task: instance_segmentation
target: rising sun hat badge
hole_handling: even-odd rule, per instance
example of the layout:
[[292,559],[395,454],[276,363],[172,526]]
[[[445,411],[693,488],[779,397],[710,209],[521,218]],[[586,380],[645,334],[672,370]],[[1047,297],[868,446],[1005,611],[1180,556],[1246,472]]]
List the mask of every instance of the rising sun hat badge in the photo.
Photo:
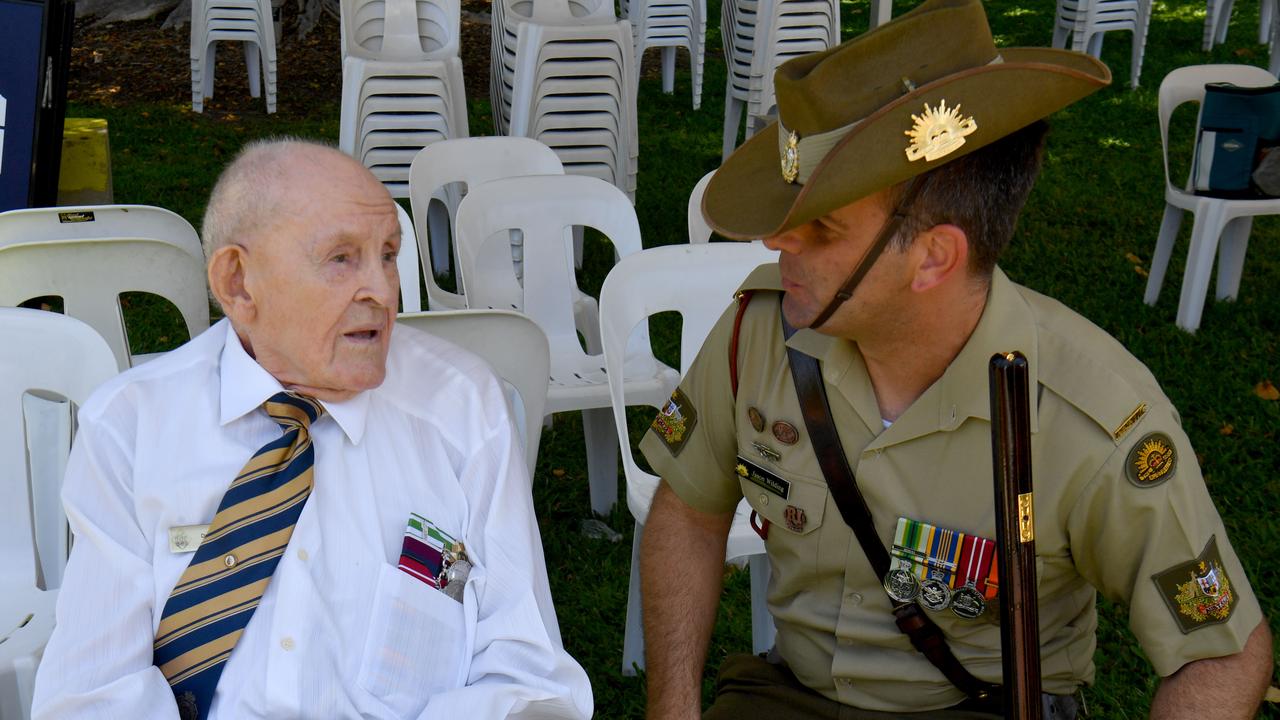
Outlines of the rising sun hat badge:
[[914,122],[912,129],[903,133],[911,139],[906,150],[906,156],[910,163],[922,158],[929,162],[950,154],[965,143],[965,137],[977,130],[977,124],[973,117],[961,117],[960,112],[960,104],[948,109],[943,99],[935,110],[926,103],[924,114],[911,116]]

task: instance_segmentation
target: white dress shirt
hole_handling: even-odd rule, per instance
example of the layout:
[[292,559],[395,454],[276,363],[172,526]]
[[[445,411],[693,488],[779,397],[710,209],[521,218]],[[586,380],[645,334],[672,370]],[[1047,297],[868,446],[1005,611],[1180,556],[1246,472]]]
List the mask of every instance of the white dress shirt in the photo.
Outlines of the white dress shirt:
[[[480,359],[444,341],[406,327],[395,328],[384,384],[342,403],[323,403],[328,412],[314,424],[315,485],[267,589],[223,671],[213,701],[210,718],[415,718],[590,717],[593,700],[586,674],[561,646],[524,461],[499,382]],[[192,556],[169,551],[170,527],[209,523],[231,480],[259,448],[282,434],[260,405],[282,387],[246,353],[226,319],[173,353],[124,373],[95,392],[79,413],[79,433],[69,461],[63,495],[75,541],[57,603],[57,624],[37,674],[34,718],[118,720],[179,717],[171,689],[152,661],[152,640],[169,594]],[[409,513],[419,513],[464,543],[473,565],[461,604],[396,568]]]

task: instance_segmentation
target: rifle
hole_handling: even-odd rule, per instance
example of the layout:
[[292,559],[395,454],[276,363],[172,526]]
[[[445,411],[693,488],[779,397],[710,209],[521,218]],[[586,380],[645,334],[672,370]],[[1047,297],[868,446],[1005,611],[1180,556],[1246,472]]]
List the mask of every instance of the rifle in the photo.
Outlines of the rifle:
[[1028,362],[1019,351],[992,356],[989,369],[997,548],[1001,579],[999,587],[1004,698],[1004,717],[1022,720],[1040,720],[1042,712],[1041,684],[1031,467]]

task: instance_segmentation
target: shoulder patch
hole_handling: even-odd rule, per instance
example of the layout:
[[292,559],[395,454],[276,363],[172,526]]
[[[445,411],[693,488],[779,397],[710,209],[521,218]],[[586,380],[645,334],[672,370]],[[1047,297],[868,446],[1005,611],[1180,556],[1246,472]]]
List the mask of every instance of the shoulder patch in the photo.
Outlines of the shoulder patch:
[[1175,566],[1153,576],[1161,597],[1165,600],[1181,631],[1185,634],[1202,627],[1226,622],[1232,613],[1235,598],[1229,579],[1223,566],[1214,535],[1198,558]]
[[1165,433],[1154,432],[1146,435],[1136,442],[1129,452],[1125,462],[1126,477],[1137,487],[1148,488],[1160,485],[1171,477],[1177,465],[1177,457],[1172,440]]
[[677,388],[665,406],[661,409],[652,422],[651,429],[663,440],[673,457],[678,455],[685,445],[691,432],[697,424],[697,411],[681,389]]

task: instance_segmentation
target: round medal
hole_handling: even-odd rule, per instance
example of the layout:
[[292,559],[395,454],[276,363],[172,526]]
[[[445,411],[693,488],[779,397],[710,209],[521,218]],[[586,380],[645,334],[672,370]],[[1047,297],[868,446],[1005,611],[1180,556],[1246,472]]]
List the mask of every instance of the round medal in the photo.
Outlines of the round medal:
[[944,609],[951,603],[951,592],[944,581],[937,578],[930,578],[923,581],[920,586],[919,602],[924,607],[930,610],[939,611]]
[[900,602],[910,602],[921,592],[919,583],[909,570],[898,568],[888,572],[883,581],[883,585],[888,595],[894,600]]
[[964,619],[976,619],[986,611],[986,602],[981,593],[972,585],[965,585],[954,592],[951,599],[951,609],[953,613]]

